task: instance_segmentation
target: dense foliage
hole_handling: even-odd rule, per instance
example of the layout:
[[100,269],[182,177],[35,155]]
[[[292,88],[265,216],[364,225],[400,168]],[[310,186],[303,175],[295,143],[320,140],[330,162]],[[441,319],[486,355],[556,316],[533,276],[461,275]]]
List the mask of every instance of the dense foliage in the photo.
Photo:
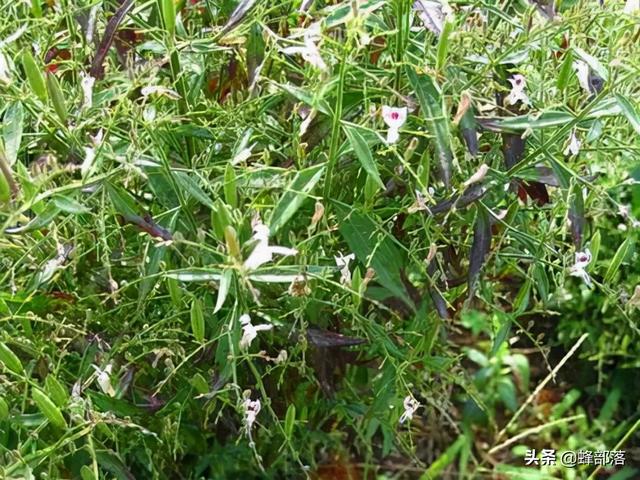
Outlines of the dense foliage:
[[[0,114],[2,118],[0,168],[0,477],[69,479],[324,478],[582,478],[606,474],[619,480],[638,477],[640,272],[636,250],[640,213],[639,15],[637,2],[452,2],[393,0],[280,2],[205,0],[33,0],[7,3],[0,14]],[[626,466],[524,466],[526,450],[626,450]]]

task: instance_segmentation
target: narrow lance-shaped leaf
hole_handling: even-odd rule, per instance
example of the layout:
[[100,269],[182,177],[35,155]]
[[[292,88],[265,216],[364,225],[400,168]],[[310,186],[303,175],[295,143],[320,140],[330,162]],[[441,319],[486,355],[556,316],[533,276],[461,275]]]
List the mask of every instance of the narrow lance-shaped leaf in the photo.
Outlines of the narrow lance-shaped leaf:
[[384,184],[381,179],[370,149],[366,141],[356,128],[349,126],[344,126],[345,133],[363,168],[374,182],[381,188],[385,188]]
[[616,98],[621,108],[622,112],[636,132],[636,133],[640,135],[640,115],[636,107],[632,104],[630,100],[624,96],[617,94]]
[[205,323],[202,302],[196,298],[192,303],[190,312],[191,326],[192,332],[197,341],[201,343],[205,340]]
[[270,222],[270,234],[274,235],[281,227],[285,225],[296,212],[323,175],[324,171],[324,165],[317,165],[298,172],[293,180],[276,205],[273,211]]
[[15,102],[10,105],[5,112],[4,117],[3,137],[4,143],[4,150],[9,167],[11,166],[16,162],[23,134],[24,110],[21,102]]
[[14,234],[19,234],[41,229],[48,225],[60,212],[60,209],[52,202],[46,205],[46,207],[42,213],[38,215],[25,225],[24,226],[11,228],[5,230],[5,233]]
[[218,36],[220,37],[225,35],[232,30],[239,24],[242,22],[245,17],[254,6],[256,4],[256,0],[241,0],[239,4],[231,14],[229,19],[221,31]]
[[622,263],[632,249],[633,245],[633,240],[631,236],[628,236],[619,247],[614,256],[605,274],[604,279],[604,283],[609,283],[614,277],[619,270]]
[[484,207],[479,206],[477,210],[477,214],[474,226],[473,235],[473,241],[470,254],[468,280],[469,299],[473,296],[478,278],[481,270],[485,262],[486,257],[490,251],[491,241],[491,226],[488,214]]
[[93,78],[100,79],[104,78],[104,60],[114,40],[118,27],[128,12],[134,4],[134,0],[125,0],[119,7],[114,15],[109,19],[103,36],[91,65],[90,73]]
[[426,75],[418,75],[411,67],[407,67],[407,74],[418,99],[429,130],[434,136],[436,155],[438,160],[439,172],[441,178],[447,188],[451,185],[453,153],[449,123],[449,119],[445,112],[446,112],[443,98],[437,85],[431,77]]
[[461,134],[469,152],[474,157],[478,154],[479,150],[477,128],[477,124],[473,110],[473,107],[469,107],[460,120],[459,126]]
[[573,242],[577,251],[582,251],[583,236],[585,221],[584,201],[582,191],[581,184],[576,182],[573,186],[570,197],[569,217]]

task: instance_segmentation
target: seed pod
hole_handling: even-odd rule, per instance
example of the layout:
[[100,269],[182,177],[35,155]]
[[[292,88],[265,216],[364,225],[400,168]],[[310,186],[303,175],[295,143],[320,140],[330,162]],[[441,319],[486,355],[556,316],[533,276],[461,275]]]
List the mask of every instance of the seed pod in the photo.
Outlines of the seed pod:
[[22,58],[22,62],[29,85],[38,98],[43,101],[46,101],[47,97],[47,91],[44,79],[40,69],[30,51],[24,51]]
[[60,410],[46,394],[37,388],[32,388],[32,397],[38,408],[45,417],[55,426],[63,429],[67,427],[67,424]]
[[194,299],[192,303],[190,312],[192,333],[198,342],[203,343],[205,336],[205,323],[203,311],[202,302],[198,299]]
[[53,374],[49,374],[46,378],[45,382],[45,386],[47,391],[51,398],[57,406],[61,407],[65,406],[69,398],[68,392],[55,376]]
[[46,76],[46,84],[50,99],[58,116],[63,123],[66,123],[67,118],[68,114],[62,90],[56,76],[51,73]]
[[4,343],[0,342],[0,362],[2,362],[6,368],[13,372],[17,374],[23,373],[23,366],[20,360]]

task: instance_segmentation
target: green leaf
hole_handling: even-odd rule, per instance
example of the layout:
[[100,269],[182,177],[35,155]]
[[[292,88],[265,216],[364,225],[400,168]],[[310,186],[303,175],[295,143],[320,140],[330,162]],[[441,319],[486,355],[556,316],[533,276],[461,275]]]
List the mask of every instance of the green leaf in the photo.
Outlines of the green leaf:
[[223,273],[220,281],[216,303],[214,310],[214,314],[218,312],[223,306],[229,291],[230,286],[233,278],[233,269],[226,269]]
[[49,202],[43,212],[24,225],[24,226],[12,228],[5,230],[8,233],[15,234],[24,233],[41,229],[48,225],[60,212],[60,208],[56,206],[54,202]]
[[293,430],[295,425],[296,411],[295,405],[293,403],[289,405],[285,416],[284,429],[286,438],[290,441],[292,436]]
[[317,165],[298,172],[276,205],[273,211],[270,222],[270,234],[273,235],[293,217],[304,201],[323,175],[325,169],[324,165]]
[[436,60],[436,70],[441,71],[444,66],[446,59],[448,50],[450,43],[449,41],[450,35],[454,30],[455,26],[455,22],[446,17],[444,22],[443,29],[440,35],[438,40]]
[[420,478],[420,480],[430,480],[440,478],[440,473],[449,465],[454,461],[462,447],[466,445],[467,441],[464,435],[460,435],[453,444],[452,444],[432,463],[424,474]]
[[172,172],[180,186],[192,197],[204,205],[212,209],[214,208],[214,202],[200,186],[194,178],[185,172]]
[[32,390],[32,397],[36,405],[41,412],[51,423],[53,425],[59,428],[64,429],[68,426],[60,410],[48,396],[44,392],[39,389],[34,387]]
[[224,179],[224,184],[223,189],[226,203],[233,208],[237,208],[238,204],[237,191],[236,179],[234,169],[230,162],[225,168]]
[[402,253],[385,228],[379,226],[367,215],[354,211],[350,212],[346,207],[336,206],[338,217],[343,219],[339,226],[339,231],[346,241],[351,251],[356,255],[357,259],[365,265],[369,265],[375,270],[377,281],[393,295],[401,299],[413,309],[415,306],[409,297],[402,281],[400,272],[404,264],[404,259]]
[[604,66],[600,62],[597,58],[587,53],[579,47],[573,47],[573,49],[577,55],[579,57],[586,63],[588,64],[590,68],[596,72],[604,81],[607,81],[609,77],[608,72]]
[[439,172],[441,178],[447,188],[451,185],[453,153],[449,124],[449,120],[442,95],[435,81],[428,75],[418,75],[413,68],[408,67],[407,72],[410,82],[417,95],[423,115],[427,123],[427,128],[434,137],[436,154],[438,160]]
[[162,0],[162,13],[164,25],[167,32],[173,38],[175,31],[176,17],[175,4],[174,0]]
[[0,397],[0,422],[1,422],[9,418],[9,407],[8,405],[4,399]]
[[26,50],[22,56],[22,62],[28,82],[32,90],[41,101],[46,101],[47,97],[47,91],[44,78],[42,74],[41,66],[37,65],[35,60],[30,51]]
[[136,202],[131,194],[119,187],[112,184],[106,184],[107,191],[112,204],[116,212],[124,216],[138,216],[138,210]]
[[23,366],[20,360],[6,344],[0,342],[0,361],[6,368],[14,373],[19,374],[23,374]]
[[9,165],[11,166],[16,162],[23,134],[24,110],[21,102],[11,103],[5,112],[3,120],[3,130],[4,152]]
[[640,134],[640,115],[635,107],[628,98],[622,95],[617,94],[616,98],[621,108],[622,112],[626,117],[629,122],[636,132],[636,133]]
[[364,169],[371,178],[380,188],[384,189],[385,187],[380,177],[378,169],[374,160],[370,149],[366,141],[356,128],[346,125],[342,128],[344,128],[345,133],[359,161]]
[[610,283],[611,281],[618,271],[622,263],[632,249],[633,243],[632,237],[628,236],[622,243],[619,247],[614,256],[605,274],[604,279],[604,283]]
[[52,198],[54,205],[62,211],[73,214],[80,214],[89,213],[91,210],[87,207],[67,196],[57,195]]
[[567,85],[572,72],[573,72],[573,54],[572,50],[567,50],[564,55],[564,59],[560,67],[558,75],[556,82],[556,85],[559,91],[564,91]]
[[197,341],[201,343],[205,340],[205,323],[202,303],[199,299],[195,298],[192,302],[190,313],[191,324],[192,332]]
[[59,407],[64,407],[69,399],[69,394],[65,388],[53,374],[49,374],[45,380],[45,387],[47,392],[50,396],[54,403]]
[[89,466],[85,465],[83,465],[80,470],[80,475],[82,480],[97,480],[97,478],[94,473],[94,472]]

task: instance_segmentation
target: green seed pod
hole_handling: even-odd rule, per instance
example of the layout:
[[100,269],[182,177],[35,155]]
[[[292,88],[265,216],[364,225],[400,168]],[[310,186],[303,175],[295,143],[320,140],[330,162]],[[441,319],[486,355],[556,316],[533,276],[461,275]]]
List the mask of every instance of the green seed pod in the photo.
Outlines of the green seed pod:
[[22,64],[29,84],[32,90],[41,101],[46,101],[47,97],[47,91],[44,78],[40,69],[30,51],[25,51],[22,56]]
[[205,323],[202,302],[196,298],[192,303],[190,312],[192,333],[198,342],[203,343],[205,336]]
[[0,399],[0,421],[2,421],[6,420],[9,416],[9,407],[5,400],[1,398]]
[[45,381],[45,385],[47,392],[56,405],[60,407],[64,407],[67,404],[69,397],[67,390],[65,388],[53,374],[49,374]]
[[62,90],[56,76],[53,74],[48,74],[46,77],[46,83],[49,96],[56,112],[58,116],[63,123],[66,123],[67,118],[68,114]]
[[7,369],[17,374],[23,373],[23,366],[20,360],[4,343],[0,342],[0,362],[2,362]]
[[63,429],[67,427],[67,424],[60,410],[48,396],[44,392],[37,388],[32,388],[32,397],[36,405],[43,415],[55,426]]

